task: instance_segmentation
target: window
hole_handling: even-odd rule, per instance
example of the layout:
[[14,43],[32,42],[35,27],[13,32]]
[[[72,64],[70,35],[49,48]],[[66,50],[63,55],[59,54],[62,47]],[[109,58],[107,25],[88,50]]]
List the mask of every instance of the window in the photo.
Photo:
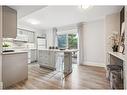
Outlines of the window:
[[71,49],[77,49],[78,39],[76,34],[68,34],[68,48]]

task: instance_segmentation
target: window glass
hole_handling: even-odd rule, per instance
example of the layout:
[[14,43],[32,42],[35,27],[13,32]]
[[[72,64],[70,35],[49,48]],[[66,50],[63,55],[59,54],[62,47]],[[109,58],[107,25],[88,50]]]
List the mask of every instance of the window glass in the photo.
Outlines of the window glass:
[[78,39],[76,34],[68,34],[68,48],[71,49],[77,49],[77,43]]

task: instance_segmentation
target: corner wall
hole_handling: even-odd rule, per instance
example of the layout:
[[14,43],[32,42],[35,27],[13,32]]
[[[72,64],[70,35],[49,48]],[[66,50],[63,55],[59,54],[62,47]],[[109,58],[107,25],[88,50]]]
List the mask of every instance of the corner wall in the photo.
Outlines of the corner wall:
[[108,58],[107,55],[108,57],[107,53],[108,51],[112,51],[112,46],[111,39],[108,38],[113,34],[111,33],[120,33],[120,11],[119,13],[115,13],[110,15],[107,15],[105,18],[105,64],[109,63],[108,62]]
[[109,15],[105,17],[105,33],[106,37],[105,35],[106,39],[105,37],[106,43],[106,51],[111,51],[112,49],[111,40],[109,38],[112,34],[113,33],[120,33],[120,13],[116,13]]

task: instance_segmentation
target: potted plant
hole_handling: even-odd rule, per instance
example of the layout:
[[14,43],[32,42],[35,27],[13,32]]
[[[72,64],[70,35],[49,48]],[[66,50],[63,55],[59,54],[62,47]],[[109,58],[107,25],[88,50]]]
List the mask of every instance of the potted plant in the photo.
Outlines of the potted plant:
[[119,34],[117,33],[113,33],[111,37],[112,42],[112,46],[113,52],[118,52],[119,40]]
[[7,51],[7,50],[10,45],[6,44],[8,43],[3,43],[3,51]]

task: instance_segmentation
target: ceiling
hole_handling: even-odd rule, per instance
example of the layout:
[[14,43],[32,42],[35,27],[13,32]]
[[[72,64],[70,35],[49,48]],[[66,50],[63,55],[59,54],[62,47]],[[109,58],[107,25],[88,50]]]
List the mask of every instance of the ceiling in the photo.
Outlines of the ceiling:
[[22,5],[24,6],[18,5],[20,6],[15,5],[17,6],[8,6],[10,7],[16,10],[17,10],[17,15],[18,19],[19,19],[34,12],[45,7],[47,6],[36,6],[34,5],[32,6],[33,5],[29,6],[25,5],[26,6]]
[[[40,30],[54,27],[58,27],[67,25],[74,24],[81,22],[87,22],[96,20],[104,18],[106,15],[111,14],[117,12],[119,12],[121,10],[122,6],[94,6],[89,8],[85,10],[82,9],[77,6],[10,6],[13,8],[17,10],[18,12],[18,23],[21,24],[27,25],[35,28]],[[35,19],[33,20],[39,21],[39,24],[35,25],[33,25],[27,21],[30,19]]]

